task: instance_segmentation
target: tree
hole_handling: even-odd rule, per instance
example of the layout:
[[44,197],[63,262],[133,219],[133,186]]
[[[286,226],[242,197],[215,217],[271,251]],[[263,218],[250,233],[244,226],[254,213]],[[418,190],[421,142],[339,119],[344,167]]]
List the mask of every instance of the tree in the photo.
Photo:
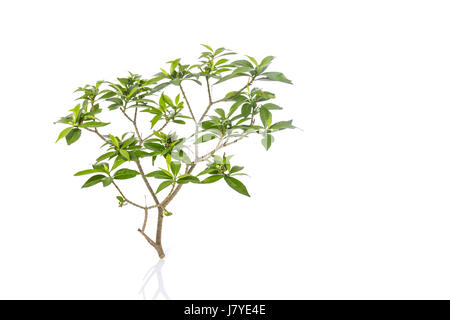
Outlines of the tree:
[[[273,133],[294,127],[291,120],[272,123],[272,112],[283,108],[269,101],[276,97],[273,93],[254,87],[255,81],[277,81],[292,84],[281,72],[266,72],[274,57],[269,55],[259,62],[251,57],[230,61],[229,57],[236,53],[224,48],[213,50],[209,45],[202,45],[206,50],[201,53],[197,65],[182,64],[180,59],[169,61],[168,71],[163,69],[149,80],[131,72],[128,77],[117,78],[117,82],[101,81],[76,89],[82,95],[76,99],[81,102],[70,110],[70,114],[56,122],[69,125],[60,132],[56,142],[64,138],[69,146],[78,141],[83,131],[96,135],[103,143],[104,153],[99,156],[91,168],[77,172],[74,176],[91,175],[81,188],[87,188],[101,183],[104,187],[113,186],[118,193],[119,207],[131,205],[144,211],[144,223],[138,230],[156,250],[160,258],[164,257],[162,242],[163,218],[172,214],[167,208],[183,186],[190,183],[209,184],[224,180],[226,185],[242,195],[250,196],[246,187],[238,178],[242,173],[243,167],[230,164],[231,155],[217,155],[219,151],[253,134],[261,134],[263,147],[268,150],[274,141]],[[127,197],[119,186],[121,179],[141,178],[153,201],[153,205],[139,204]],[[119,135],[100,133],[110,127],[110,122],[102,122],[99,118],[105,106],[111,111],[121,113],[133,130]],[[207,104],[202,113],[191,105],[183,86],[188,81],[206,85]],[[237,90],[229,92],[217,101],[213,99],[212,87],[234,78],[242,78],[245,84]],[[155,240],[151,239],[145,232],[150,208],[158,211]],[[193,124],[192,133],[180,138],[174,130],[188,122]],[[146,117],[146,128],[139,128],[138,117]],[[212,144],[209,152],[201,154],[198,147]],[[176,89],[178,94],[171,97],[162,90]],[[194,174],[194,169],[201,165],[205,164],[202,171]],[[143,162],[152,167],[151,171],[144,170]],[[157,180],[161,180],[156,188],[152,186]],[[213,105],[224,107],[212,110]],[[136,169],[124,168],[133,164]],[[164,189],[165,197],[158,197]],[[192,148],[188,141],[193,141]]]

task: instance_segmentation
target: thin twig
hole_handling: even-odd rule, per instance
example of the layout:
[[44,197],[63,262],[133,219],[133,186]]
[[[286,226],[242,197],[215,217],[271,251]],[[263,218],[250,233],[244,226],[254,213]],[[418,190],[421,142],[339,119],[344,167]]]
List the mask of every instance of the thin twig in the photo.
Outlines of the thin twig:
[[142,228],[142,232],[145,232],[146,224],[147,224],[148,214],[148,209],[146,208],[144,209],[145,213],[144,220]]
[[[168,124],[169,122],[169,120],[166,120],[166,121],[162,127],[161,125],[161,128],[155,131],[159,131],[163,130]],[[143,139],[143,141],[145,141],[152,137],[155,133],[155,132],[154,130],[153,133],[150,134],[150,135]]]
[[228,100],[236,96],[252,84],[255,78],[253,76],[252,79],[248,81],[246,85],[232,95],[228,97],[225,97],[221,99],[214,101],[212,101],[209,84],[209,81],[207,77],[207,82],[209,99],[209,103],[206,109],[199,120],[200,123],[204,118],[205,118],[209,111],[212,105],[223,101]]
[[135,112],[134,119],[133,119],[126,113],[125,109],[121,107],[120,109],[126,118],[133,124],[135,131],[141,145],[143,142],[143,141],[137,126],[136,117],[137,119],[137,106]]
[[143,230],[139,229],[138,228],[138,232],[140,232],[144,237],[152,246],[156,248],[157,246],[157,244],[149,237],[145,234]]
[[213,101],[212,100],[211,88],[210,85],[209,80],[209,76],[207,76],[206,79],[207,86],[208,96],[209,102],[211,105]]
[[212,102],[212,104],[215,104],[223,101],[228,100],[238,95],[239,94],[248,87],[254,82],[255,77],[252,77],[251,80],[249,80],[247,84],[239,90],[237,91],[232,95],[228,97],[225,97],[223,98]]
[[[174,190],[167,196],[161,204],[161,205],[164,209],[172,200],[177,194],[180,190],[183,184],[178,184]],[[194,169],[196,165],[196,163],[194,163],[190,165],[189,169],[187,169],[186,173],[189,174],[191,174]]]
[[90,128],[83,128],[86,129],[88,131],[92,132],[98,135],[103,141],[107,142],[106,138],[98,132],[97,128],[92,129]]
[[117,190],[120,194],[124,200],[125,201],[130,204],[139,208],[146,210],[150,208],[156,207],[157,206],[146,207],[148,206],[143,206],[131,201],[127,198],[125,196],[121,190],[118,186],[113,179],[112,183],[116,188]]
[[194,115],[189,102],[185,93],[181,84],[180,82],[180,89],[182,93],[183,97],[186,102],[190,113],[194,122],[197,123],[197,122]]
[[251,132],[250,132],[232,141],[229,141],[229,137],[223,144],[219,145],[217,145],[213,150],[202,156],[198,158],[195,162],[196,163],[197,163],[205,161],[211,156],[219,150],[225,147],[235,143],[239,141],[248,136]]
[[139,159],[135,161],[141,176],[144,182],[152,197],[156,205],[159,206],[160,203],[156,195],[148,181],[147,177],[146,177],[141,165]]
[[208,97],[209,101],[208,105],[206,109],[200,118],[199,121],[200,122],[202,121],[209,111],[210,108],[214,103],[212,99],[211,90],[209,81],[209,77],[206,77],[206,81],[208,93]]

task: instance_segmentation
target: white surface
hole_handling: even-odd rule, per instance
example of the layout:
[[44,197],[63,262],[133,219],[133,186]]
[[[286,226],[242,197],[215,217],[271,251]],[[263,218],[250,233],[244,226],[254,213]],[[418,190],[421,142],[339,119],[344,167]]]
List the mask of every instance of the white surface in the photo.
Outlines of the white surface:
[[[229,1],[221,4],[209,1],[12,1],[0,3],[0,71],[2,120],[1,133],[0,298],[138,298],[154,296],[160,272],[166,293],[171,299],[188,298],[450,298],[449,218],[450,64],[450,9],[448,1]],[[236,159],[252,177],[244,180],[253,198],[242,197],[221,183],[209,187],[191,186],[182,190],[172,206],[175,215],[166,219],[164,237],[167,256],[164,263],[150,270],[159,261],[154,251],[136,231],[142,220],[141,212],[130,208],[117,209],[112,188],[79,189],[85,179],[71,176],[76,171],[86,168],[98,154],[98,141],[85,135],[71,147],[53,143],[61,127],[51,123],[73,106],[74,88],[99,79],[112,79],[131,71],[150,77],[169,59],[179,57],[193,61],[201,50],[200,43],[226,47],[261,59],[268,54],[277,56],[272,69],[284,72],[296,85],[260,83],[278,94],[277,102],[285,108],[282,118],[291,118],[304,130],[279,133],[271,150],[265,153],[258,139],[240,146]]]

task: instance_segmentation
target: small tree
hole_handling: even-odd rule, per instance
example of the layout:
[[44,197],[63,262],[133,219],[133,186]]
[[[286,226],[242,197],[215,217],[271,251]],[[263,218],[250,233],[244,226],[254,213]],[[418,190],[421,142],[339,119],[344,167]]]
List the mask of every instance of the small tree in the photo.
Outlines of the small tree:
[[[242,195],[250,196],[245,186],[236,176],[243,175],[243,167],[230,164],[230,156],[217,154],[220,150],[253,134],[261,134],[263,147],[268,151],[274,140],[272,133],[293,127],[292,120],[272,123],[272,111],[283,109],[269,100],[276,98],[273,93],[252,87],[256,81],[262,80],[292,83],[281,72],[265,72],[274,57],[269,55],[260,62],[249,56],[244,59],[229,61],[228,56],[236,54],[224,48],[213,50],[209,45],[203,45],[206,49],[200,56],[197,65],[182,64],[179,59],[169,61],[169,72],[163,69],[152,78],[146,79],[131,73],[127,78],[117,78],[118,82],[99,81],[94,84],[78,88],[75,92],[80,92],[79,102],[69,114],[56,122],[70,125],[60,132],[57,141],[64,138],[69,146],[77,141],[84,130],[95,135],[102,140],[106,152],[99,156],[92,168],[77,172],[74,176],[91,175],[81,188],[86,188],[102,183],[104,187],[113,186],[118,193],[119,208],[128,204],[144,210],[143,226],[138,230],[156,250],[160,258],[164,257],[162,242],[162,227],[164,217],[172,214],[166,209],[185,183],[208,184],[224,180],[227,185]],[[119,186],[119,181],[138,177],[142,180],[153,201],[153,205],[142,204],[130,200]],[[99,119],[104,104],[110,111],[119,112],[132,127],[132,131],[118,135],[100,133],[101,128],[111,124]],[[202,79],[206,87],[207,104],[202,113],[196,114],[199,110],[191,106],[183,86],[185,82],[192,81],[202,86]],[[212,86],[238,77],[245,79],[245,85],[215,101],[212,92]],[[149,209],[156,209],[158,213],[155,240],[145,233]],[[194,124],[191,133],[179,138],[174,130],[179,126],[185,125],[188,120]],[[162,90],[170,86],[175,86],[179,93],[171,97]],[[148,116],[146,128],[139,128],[138,116]],[[210,151],[201,154],[198,147],[202,144],[212,145]],[[143,167],[144,161],[153,168],[158,165],[158,170],[146,171]],[[194,175],[194,170],[202,163],[206,164],[202,171]],[[155,189],[149,178],[162,180]],[[123,168],[124,164],[134,164],[138,170]],[[229,104],[228,108],[217,108],[212,111],[212,106]],[[157,197],[164,189],[165,197]]]

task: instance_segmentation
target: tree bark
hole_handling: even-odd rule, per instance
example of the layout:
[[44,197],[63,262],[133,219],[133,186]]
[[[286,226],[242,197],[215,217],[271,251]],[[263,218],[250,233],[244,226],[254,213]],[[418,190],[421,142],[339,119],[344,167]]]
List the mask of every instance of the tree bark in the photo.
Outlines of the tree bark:
[[160,259],[162,259],[166,256],[165,255],[164,251],[161,245],[157,246],[155,248],[157,252]]
[[160,259],[163,259],[165,256],[165,254],[161,243],[159,243],[159,244],[155,242],[140,229],[138,229],[138,233],[139,231],[149,243],[152,247],[154,247],[157,252]]

